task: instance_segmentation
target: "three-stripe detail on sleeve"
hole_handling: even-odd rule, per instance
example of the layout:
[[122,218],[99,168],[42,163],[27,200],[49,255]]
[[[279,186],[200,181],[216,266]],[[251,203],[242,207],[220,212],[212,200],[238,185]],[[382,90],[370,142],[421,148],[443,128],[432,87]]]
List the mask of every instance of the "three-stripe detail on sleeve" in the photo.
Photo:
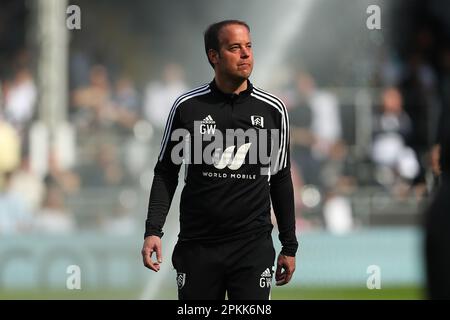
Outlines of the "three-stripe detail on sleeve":
[[277,97],[257,87],[253,87],[253,91],[250,95],[270,105],[279,111],[281,115],[281,128],[280,147],[278,151],[277,162],[276,160],[275,166],[279,171],[287,166],[287,159],[289,144],[289,120],[288,113],[286,107],[282,101]]
[[172,131],[172,126],[177,108],[184,102],[194,97],[206,94],[210,92],[209,84],[204,84],[206,85],[201,86],[190,91],[178,97],[175,101],[172,107],[167,120],[165,128],[163,137],[161,143],[161,149],[158,160],[160,161],[162,160],[167,146],[170,140],[170,136]]

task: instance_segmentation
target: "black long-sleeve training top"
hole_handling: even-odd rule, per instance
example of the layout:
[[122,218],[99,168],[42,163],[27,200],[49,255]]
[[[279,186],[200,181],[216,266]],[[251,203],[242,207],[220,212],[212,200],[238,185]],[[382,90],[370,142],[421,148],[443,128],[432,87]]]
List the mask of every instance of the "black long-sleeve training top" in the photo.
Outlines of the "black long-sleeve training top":
[[179,241],[222,242],[246,237],[252,234],[272,230],[272,225],[270,215],[272,203],[279,230],[279,238],[282,244],[282,254],[294,257],[298,247],[295,231],[295,219],[293,189],[290,170],[289,147],[289,120],[286,108],[282,101],[275,96],[255,87],[248,81],[247,89],[237,94],[227,94],[220,91],[214,81],[181,95],[175,102],[169,114],[161,144],[161,150],[154,171],[154,177],[150,194],[145,236],[154,235],[162,237],[164,224],[177,186],[182,157],[186,166],[183,191],[180,202],[180,226]]

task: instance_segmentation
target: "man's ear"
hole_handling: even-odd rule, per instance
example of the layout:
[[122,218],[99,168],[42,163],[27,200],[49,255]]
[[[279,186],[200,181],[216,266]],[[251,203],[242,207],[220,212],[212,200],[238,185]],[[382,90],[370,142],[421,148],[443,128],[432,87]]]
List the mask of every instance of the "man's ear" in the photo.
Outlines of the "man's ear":
[[208,55],[209,59],[214,65],[218,63],[219,58],[219,54],[216,50],[212,49],[209,49],[208,51]]

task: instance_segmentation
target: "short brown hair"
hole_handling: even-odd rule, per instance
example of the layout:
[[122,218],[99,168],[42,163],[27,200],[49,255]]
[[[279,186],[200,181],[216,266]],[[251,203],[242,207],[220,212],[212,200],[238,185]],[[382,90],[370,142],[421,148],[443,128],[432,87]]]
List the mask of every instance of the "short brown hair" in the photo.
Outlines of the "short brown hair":
[[204,37],[205,51],[210,64],[214,69],[214,65],[209,59],[208,52],[211,48],[219,53],[219,38],[218,36],[221,29],[226,26],[235,24],[238,25],[245,26],[250,33],[250,28],[246,22],[238,20],[225,20],[210,25],[204,33]]

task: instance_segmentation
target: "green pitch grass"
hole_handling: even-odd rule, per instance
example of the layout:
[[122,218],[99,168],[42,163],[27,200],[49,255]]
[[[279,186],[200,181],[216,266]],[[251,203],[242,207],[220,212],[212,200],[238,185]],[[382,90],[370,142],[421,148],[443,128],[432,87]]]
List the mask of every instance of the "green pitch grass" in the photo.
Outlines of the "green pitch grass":
[[[419,300],[425,298],[424,293],[422,288],[413,286],[403,286],[401,287],[389,287],[378,289],[370,290],[366,288],[348,287],[335,288],[299,287],[275,287],[272,291],[272,300],[375,300],[379,299],[386,300]],[[140,294],[140,290],[93,290],[84,289],[80,290],[44,291],[35,290],[29,291],[21,290],[9,291],[0,291],[0,300],[76,300],[80,299],[89,300],[114,300],[121,299],[130,300],[139,299]],[[168,292],[163,296],[167,299],[176,299],[176,292],[170,293]]]
[[280,288],[276,287],[272,290],[272,299],[275,300],[418,300],[425,299],[425,295],[422,288],[411,286],[402,286],[400,287],[389,287],[378,289],[369,290],[369,289],[362,287],[323,288],[309,287],[305,288],[297,287],[299,288],[293,287]]

